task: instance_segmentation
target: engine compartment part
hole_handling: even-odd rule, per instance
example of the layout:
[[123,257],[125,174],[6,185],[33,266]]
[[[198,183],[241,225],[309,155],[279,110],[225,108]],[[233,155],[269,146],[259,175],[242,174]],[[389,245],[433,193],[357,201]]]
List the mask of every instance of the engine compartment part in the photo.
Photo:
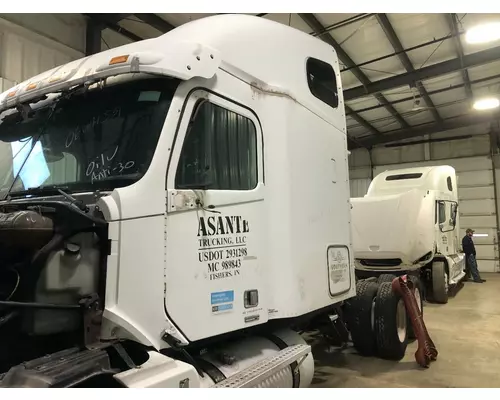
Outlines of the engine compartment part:
[[115,373],[119,371],[111,369],[110,359],[106,351],[102,350],[96,351],[85,350],[81,351],[77,348],[71,348],[33,360],[27,362],[12,368],[2,377],[0,377],[0,387],[7,388],[59,388],[72,387],[92,377],[99,375]]
[[[107,225],[95,223],[95,218],[64,202],[32,199],[28,201],[8,202],[0,205],[0,353],[0,374],[19,364],[42,356],[78,346],[83,349],[86,344],[99,340],[94,328],[100,329],[100,316],[104,284],[102,271],[105,271],[107,236]],[[31,380],[28,372],[23,372],[27,381]]]
[[[36,286],[35,297],[36,302],[45,303],[68,304],[78,304],[81,298],[97,291],[99,272],[99,263],[100,253],[98,236],[94,233],[80,233],[63,242],[59,249],[51,252],[47,259]],[[76,330],[80,321],[79,316],[69,311],[51,310],[37,310],[33,313],[31,322],[25,324],[25,329],[34,335],[46,335],[56,332]],[[74,250],[68,252],[68,247]]]
[[54,233],[54,224],[52,220],[34,211],[26,210],[9,213],[0,213],[0,242],[2,246],[8,247],[12,247],[26,250],[39,248],[45,245],[52,237]]

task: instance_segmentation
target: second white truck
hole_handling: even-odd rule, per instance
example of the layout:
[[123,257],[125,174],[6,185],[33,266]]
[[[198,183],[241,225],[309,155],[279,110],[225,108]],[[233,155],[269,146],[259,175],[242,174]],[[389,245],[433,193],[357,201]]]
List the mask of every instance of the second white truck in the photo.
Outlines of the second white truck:
[[444,303],[448,301],[449,288],[459,282],[464,277],[465,259],[460,250],[457,181],[455,170],[450,166],[432,166],[386,171],[376,176],[371,183],[365,197],[351,199],[352,207],[352,228],[355,263],[358,277],[378,276],[379,281],[390,280],[395,276],[407,273],[413,275],[418,287],[418,295],[422,298],[422,291],[427,291],[437,303]]

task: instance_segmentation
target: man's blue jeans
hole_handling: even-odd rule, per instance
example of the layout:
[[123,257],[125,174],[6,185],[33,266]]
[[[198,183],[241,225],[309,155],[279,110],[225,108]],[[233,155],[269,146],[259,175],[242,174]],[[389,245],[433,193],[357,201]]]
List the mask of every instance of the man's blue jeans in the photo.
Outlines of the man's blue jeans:
[[475,257],[472,253],[467,256],[467,262],[474,281],[480,281],[481,279],[478,269],[477,262]]

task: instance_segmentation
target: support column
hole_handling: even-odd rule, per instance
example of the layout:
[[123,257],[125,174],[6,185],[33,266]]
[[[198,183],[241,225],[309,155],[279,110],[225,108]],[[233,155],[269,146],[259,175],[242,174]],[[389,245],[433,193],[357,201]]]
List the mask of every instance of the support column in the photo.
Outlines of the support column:
[[86,56],[92,55],[97,53],[101,51],[101,33],[104,27],[103,24],[90,18],[87,22],[86,33],[86,47],[85,52]]

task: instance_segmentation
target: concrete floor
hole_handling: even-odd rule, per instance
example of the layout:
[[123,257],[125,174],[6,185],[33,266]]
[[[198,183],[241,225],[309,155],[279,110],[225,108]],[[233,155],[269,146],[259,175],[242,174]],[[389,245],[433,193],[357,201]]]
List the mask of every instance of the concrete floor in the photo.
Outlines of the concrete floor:
[[414,354],[417,348],[416,341],[409,345],[404,359],[399,362],[388,361],[375,358],[365,358],[358,355],[352,347],[343,350],[330,346],[319,340],[314,340],[313,353],[316,360],[316,370],[312,387],[332,388],[367,387],[393,388],[398,387],[430,387],[434,388],[451,387],[500,387],[500,274],[483,274],[482,277],[488,281],[483,284],[465,282],[446,306],[426,303],[424,307],[424,320],[430,335],[436,346],[439,353],[437,361],[433,362],[428,369],[422,369],[415,363]]

